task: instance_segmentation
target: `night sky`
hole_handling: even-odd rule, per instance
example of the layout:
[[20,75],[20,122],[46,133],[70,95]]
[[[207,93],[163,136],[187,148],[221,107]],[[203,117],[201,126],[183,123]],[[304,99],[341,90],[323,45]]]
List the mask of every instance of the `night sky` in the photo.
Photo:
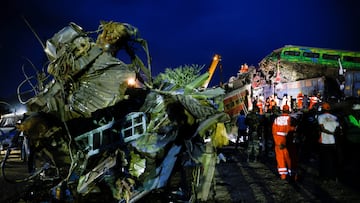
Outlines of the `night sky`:
[[0,83],[0,99],[8,98],[15,95],[17,86],[24,78],[21,68],[24,64],[29,75],[34,74],[33,70],[25,58],[27,58],[39,69],[46,67],[44,53],[40,44],[23,20],[22,15],[28,20],[43,42],[50,38],[57,32],[71,22],[78,24],[86,31],[95,31],[98,27],[101,20],[122,22],[131,24],[139,29],[141,37],[147,40],[152,58],[153,77],[168,68],[189,64],[210,65],[213,55],[217,53],[222,56],[223,76],[217,71],[211,84],[218,84],[223,77],[225,83],[230,76],[236,75],[240,65],[245,63],[256,66],[267,55],[272,51],[285,45],[297,45],[356,51],[360,51],[360,1],[354,0],[303,0],[299,1],[259,0],[248,1],[234,0],[230,1],[222,0],[155,0],[151,1],[147,0],[105,0],[99,1],[87,0],[69,1],[5,0],[0,3],[0,66],[1,70]]

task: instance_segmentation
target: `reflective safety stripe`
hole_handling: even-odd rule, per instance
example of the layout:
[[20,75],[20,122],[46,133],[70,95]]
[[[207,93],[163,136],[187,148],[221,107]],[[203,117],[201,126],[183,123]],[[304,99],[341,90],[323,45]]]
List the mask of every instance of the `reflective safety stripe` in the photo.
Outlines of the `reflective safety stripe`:
[[274,122],[276,125],[281,126],[287,126],[288,124],[288,122],[289,116],[280,116],[276,118]]
[[288,169],[286,168],[278,168],[278,173],[281,175],[287,175],[288,173]]
[[284,136],[286,136],[288,134],[284,132],[277,132],[277,135]]

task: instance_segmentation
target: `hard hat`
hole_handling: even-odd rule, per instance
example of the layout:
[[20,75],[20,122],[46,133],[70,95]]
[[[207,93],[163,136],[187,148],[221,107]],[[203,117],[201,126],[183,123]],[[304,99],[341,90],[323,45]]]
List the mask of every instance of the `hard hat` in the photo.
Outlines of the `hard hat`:
[[289,106],[287,104],[283,106],[282,109],[284,111],[289,111]]
[[322,109],[325,110],[330,110],[330,108],[331,108],[329,103],[325,102],[322,104]]

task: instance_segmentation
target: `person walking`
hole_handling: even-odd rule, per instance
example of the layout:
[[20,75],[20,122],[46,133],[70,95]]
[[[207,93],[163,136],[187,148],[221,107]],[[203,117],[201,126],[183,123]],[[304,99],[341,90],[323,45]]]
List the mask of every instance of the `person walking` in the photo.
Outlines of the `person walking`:
[[275,119],[272,126],[272,131],[275,147],[275,153],[277,164],[278,173],[279,173],[281,179],[284,180],[286,179],[288,175],[291,175],[291,162],[289,153],[286,146],[288,133],[295,130],[295,127],[291,125],[291,118],[289,114],[289,106],[285,104],[282,108],[282,114],[275,118]]
[[291,180],[293,181],[297,181],[299,176],[298,171],[299,154],[302,137],[301,136],[301,132],[299,132],[299,124],[302,118],[302,114],[292,113],[290,117],[291,119],[290,118],[291,123],[290,124],[291,126],[295,126],[295,130],[289,132],[286,138],[286,147],[289,153],[291,164]]
[[319,174],[322,179],[326,181],[330,179],[335,181],[337,178],[337,161],[336,140],[336,136],[340,129],[340,125],[336,116],[330,113],[331,108],[329,103],[325,102],[321,105],[322,113],[318,115],[317,120],[319,125],[320,135],[319,141],[320,145],[319,150]]
[[249,128],[248,137],[249,137],[248,141],[247,152],[247,159],[248,163],[250,161],[250,157],[254,157],[253,161],[256,162],[259,157],[260,153],[260,137],[259,128],[261,124],[259,112],[259,108],[256,106],[254,106],[253,110],[248,113],[245,120],[246,124]]
[[235,145],[235,149],[237,149],[240,143],[238,142],[240,142],[246,145],[247,143],[247,133],[248,125],[247,127],[245,120],[246,122],[246,116],[244,110],[241,110],[240,114],[237,118],[236,124],[238,128],[238,134]]

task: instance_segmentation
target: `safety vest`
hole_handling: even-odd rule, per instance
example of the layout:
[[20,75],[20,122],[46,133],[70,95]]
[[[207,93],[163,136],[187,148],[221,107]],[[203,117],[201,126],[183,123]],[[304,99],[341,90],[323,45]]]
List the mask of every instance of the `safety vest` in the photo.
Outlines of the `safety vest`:
[[294,129],[294,127],[292,127],[290,123],[291,121],[291,117],[287,114],[283,114],[275,118],[275,119],[273,123],[272,130],[274,137],[275,135],[282,136],[287,136],[288,132]]

